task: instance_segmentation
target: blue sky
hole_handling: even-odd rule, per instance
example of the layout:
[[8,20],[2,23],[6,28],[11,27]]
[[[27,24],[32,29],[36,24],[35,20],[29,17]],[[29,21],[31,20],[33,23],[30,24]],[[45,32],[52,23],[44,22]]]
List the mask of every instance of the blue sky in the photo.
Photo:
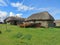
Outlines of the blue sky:
[[17,16],[25,18],[29,17],[30,15],[36,13],[40,12],[47,11],[57,20],[58,19],[60,19],[60,0],[0,0],[0,15],[1,19],[4,19],[4,17],[9,16]]

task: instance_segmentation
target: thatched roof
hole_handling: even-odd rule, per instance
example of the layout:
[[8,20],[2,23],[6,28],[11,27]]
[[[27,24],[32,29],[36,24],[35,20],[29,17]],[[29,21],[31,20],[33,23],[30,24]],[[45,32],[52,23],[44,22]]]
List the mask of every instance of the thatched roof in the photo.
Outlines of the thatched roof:
[[55,20],[54,22],[56,23],[60,23],[60,20]]
[[26,21],[35,20],[54,20],[54,18],[47,12],[43,12],[39,13],[33,14],[26,19]]
[[26,20],[24,18],[16,17],[10,16],[12,17],[8,17],[4,20],[7,21],[14,21],[12,20],[20,21],[18,20],[23,21]]

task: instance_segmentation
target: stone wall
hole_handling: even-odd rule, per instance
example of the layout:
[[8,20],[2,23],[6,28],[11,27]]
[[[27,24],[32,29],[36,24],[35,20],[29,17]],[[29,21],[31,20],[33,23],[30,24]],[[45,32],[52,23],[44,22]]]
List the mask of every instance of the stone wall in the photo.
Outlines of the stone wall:
[[57,25],[55,26],[60,26],[60,20],[56,20],[53,22]]

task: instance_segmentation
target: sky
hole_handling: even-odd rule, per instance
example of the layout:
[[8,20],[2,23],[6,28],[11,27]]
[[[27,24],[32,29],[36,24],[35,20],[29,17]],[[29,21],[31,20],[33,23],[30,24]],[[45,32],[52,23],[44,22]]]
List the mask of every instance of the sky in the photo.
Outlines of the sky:
[[0,0],[0,21],[3,21],[6,17],[11,16],[16,16],[24,18],[26,18],[35,13],[44,12],[42,11],[47,11],[56,19],[54,20],[59,20],[60,18],[60,0]]

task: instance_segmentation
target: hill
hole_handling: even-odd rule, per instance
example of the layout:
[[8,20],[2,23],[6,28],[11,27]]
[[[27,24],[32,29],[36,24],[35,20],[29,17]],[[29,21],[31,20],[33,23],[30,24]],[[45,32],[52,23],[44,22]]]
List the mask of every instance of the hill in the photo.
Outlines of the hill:
[[[60,28],[21,28],[17,26],[14,26],[14,25],[5,25],[5,24],[0,24],[0,31],[2,32],[0,33],[0,45],[60,45]],[[6,26],[8,26],[6,27]],[[7,28],[7,29],[6,29]]]

